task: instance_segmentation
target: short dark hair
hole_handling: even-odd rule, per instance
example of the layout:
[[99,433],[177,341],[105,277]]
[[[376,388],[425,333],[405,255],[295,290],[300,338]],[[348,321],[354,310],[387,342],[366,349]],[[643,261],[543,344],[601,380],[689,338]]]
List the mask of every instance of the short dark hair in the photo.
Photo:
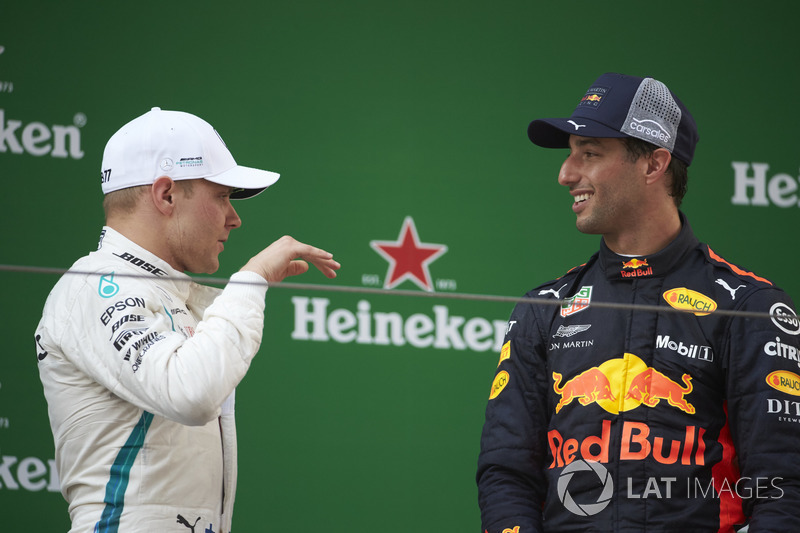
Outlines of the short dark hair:
[[[688,190],[688,167],[685,162],[673,156],[671,159],[667,172],[673,177],[670,186],[670,196],[672,197],[676,207],[680,207],[683,198]],[[653,144],[643,140],[631,137],[624,137],[623,141],[626,147],[630,161],[637,161],[640,157],[651,155],[658,147]]]

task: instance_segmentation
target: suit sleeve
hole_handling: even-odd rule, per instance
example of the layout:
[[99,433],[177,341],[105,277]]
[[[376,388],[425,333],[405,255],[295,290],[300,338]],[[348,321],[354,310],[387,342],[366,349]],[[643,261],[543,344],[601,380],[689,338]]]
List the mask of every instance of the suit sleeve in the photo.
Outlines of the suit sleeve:
[[792,300],[780,290],[770,288],[756,291],[744,303],[741,310],[772,314],[774,318],[735,318],[731,321],[727,389],[728,413],[731,432],[739,461],[740,477],[736,492],[741,497],[745,514],[751,516],[750,533],[795,530],[797,523],[797,510],[800,506],[800,367],[800,327]]
[[477,475],[478,492],[482,521],[482,532],[501,533],[505,531],[542,532],[542,508],[546,491],[543,464],[546,458],[547,402],[546,351],[543,336],[535,319],[533,306],[519,304],[511,316],[496,374],[492,384],[482,433]]
[[[93,286],[87,285],[77,291],[61,316],[64,322],[49,320],[48,324],[56,330],[53,334],[62,353],[83,372],[117,396],[146,411],[186,425],[203,425],[219,415],[221,406],[244,376],[260,345],[263,328],[266,282],[254,273],[236,273],[230,280],[249,283],[229,283],[206,310],[193,335],[188,338],[174,327],[173,318],[162,302],[161,294],[154,287],[127,283],[114,298],[106,300],[98,297]],[[116,306],[117,310],[111,319],[109,313]],[[130,320],[120,321],[121,316],[127,316]]]

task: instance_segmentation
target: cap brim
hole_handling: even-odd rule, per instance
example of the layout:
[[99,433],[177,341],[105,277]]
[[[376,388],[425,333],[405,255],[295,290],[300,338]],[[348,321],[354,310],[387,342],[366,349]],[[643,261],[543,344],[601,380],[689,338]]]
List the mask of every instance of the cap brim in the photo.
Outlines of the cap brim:
[[536,145],[547,148],[569,148],[569,135],[599,138],[622,138],[628,135],[595,121],[579,117],[572,118],[558,118],[538,119],[531,122],[528,128],[529,139]]
[[236,190],[231,194],[231,199],[245,199],[253,197],[264,191],[264,190],[278,181],[280,174],[274,172],[241,166],[237,166],[231,169],[212,177],[205,177],[206,180],[222,185],[232,187]]

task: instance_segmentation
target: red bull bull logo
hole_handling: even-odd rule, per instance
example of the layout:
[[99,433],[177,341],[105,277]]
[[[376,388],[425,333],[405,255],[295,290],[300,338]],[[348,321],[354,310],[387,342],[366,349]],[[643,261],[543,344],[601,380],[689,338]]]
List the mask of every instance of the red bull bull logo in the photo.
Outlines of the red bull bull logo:
[[565,383],[563,387],[559,387],[562,378],[561,374],[553,372],[554,386],[554,390],[557,394],[561,395],[561,399],[555,408],[556,414],[566,405],[572,402],[573,399],[579,398],[578,402],[585,406],[600,400],[615,400],[615,396],[611,392],[611,386],[609,380],[599,368],[593,367]]
[[590,102],[599,102],[602,100],[602,96],[595,94],[585,95],[581,100],[583,102],[587,101]]
[[624,269],[638,269],[645,266],[648,266],[647,258],[643,259],[634,258],[629,261],[623,262],[621,267]]
[[634,258],[630,260],[622,263],[622,269],[620,272],[621,276],[625,278],[633,278],[649,276],[653,274],[653,268],[649,266],[646,258],[644,259]]
[[558,413],[575,399],[583,406],[595,403],[608,412],[614,414],[635,409],[642,405],[655,408],[664,399],[669,405],[690,414],[695,414],[695,407],[685,399],[693,390],[690,374],[682,374],[682,384],[672,380],[664,374],[648,366],[634,354],[626,353],[623,357],[609,360],[596,367],[592,367],[562,384],[563,378],[561,374],[553,372],[553,390],[561,397],[554,410]]

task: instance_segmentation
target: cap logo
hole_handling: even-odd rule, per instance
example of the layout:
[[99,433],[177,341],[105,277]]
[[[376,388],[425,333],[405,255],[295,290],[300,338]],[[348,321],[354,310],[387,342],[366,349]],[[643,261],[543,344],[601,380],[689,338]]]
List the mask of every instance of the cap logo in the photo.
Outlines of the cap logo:
[[632,117],[629,127],[630,129],[639,133],[641,139],[643,135],[646,140],[650,140],[655,144],[661,145],[664,144],[669,144],[671,135],[661,124],[654,120],[648,119],[637,119]]
[[586,127],[586,125],[582,124],[578,124],[572,120],[568,120],[567,122],[572,125],[574,126],[576,131],[580,128],[582,127]]
[[577,107],[588,107],[597,108],[602,102],[609,90],[607,87],[595,86],[590,88],[587,92],[581,99]]
[[165,171],[169,171],[170,170],[174,167],[174,163],[172,159],[168,158],[166,158],[161,161],[160,166],[161,170]]
[[675,146],[675,137],[678,131],[682,113],[669,90],[664,84],[651,78],[645,78],[640,84],[631,102],[626,119],[620,130],[621,133],[649,142],[672,152]]
[[198,157],[182,158],[180,159],[177,164],[180,168],[185,168],[198,167],[203,166],[204,162],[202,156],[196,156]]

